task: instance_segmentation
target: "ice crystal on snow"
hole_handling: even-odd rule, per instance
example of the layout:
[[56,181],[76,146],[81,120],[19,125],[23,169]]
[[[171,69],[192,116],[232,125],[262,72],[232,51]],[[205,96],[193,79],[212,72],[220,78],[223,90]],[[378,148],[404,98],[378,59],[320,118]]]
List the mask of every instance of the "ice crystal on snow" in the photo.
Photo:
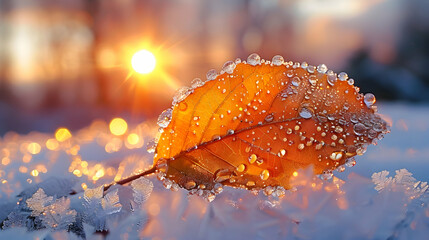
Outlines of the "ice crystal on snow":
[[386,188],[387,185],[391,184],[392,180],[392,177],[387,177],[389,174],[389,172],[385,170],[383,170],[383,171],[375,173],[372,174],[372,179],[373,183],[377,186],[373,187],[378,191],[380,191],[385,188]]
[[375,173],[372,176],[372,180],[375,185],[375,188],[378,192],[386,189],[390,189],[395,186],[396,187],[402,187],[409,198],[412,199],[420,197],[423,194],[427,192],[428,186],[427,182],[416,181],[416,180],[408,170],[405,169],[395,170],[396,175],[393,177],[389,177],[389,172],[385,170],[381,172]]
[[42,221],[45,226],[56,230],[63,229],[67,229],[76,219],[77,211],[69,209],[70,205],[70,199],[64,197],[57,200],[52,204],[45,207],[43,212],[40,216]]
[[85,208],[84,218],[86,222],[95,225],[96,230],[106,230],[106,219],[111,215],[118,212],[123,208],[119,201],[118,189],[112,191],[108,193],[103,197],[103,192],[104,186],[99,187],[94,189],[89,189],[85,190],[84,195],[84,200],[85,200],[83,204]]
[[46,206],[52,203],[53,199],[53,197],[51,196],[47,196],[44,191],[43,189],[39,188],[33,195],[32,197],[26,200],[27,205],[32,211],[31,215],[34,216],[38,216],[43,212],[44,212]]
[[134,201],[139,204],[140,204],[146,201],[149,197],[152,192],[153,188],[153,183],[149,180],[143,177],[133,181],[131,184],[133,192]]

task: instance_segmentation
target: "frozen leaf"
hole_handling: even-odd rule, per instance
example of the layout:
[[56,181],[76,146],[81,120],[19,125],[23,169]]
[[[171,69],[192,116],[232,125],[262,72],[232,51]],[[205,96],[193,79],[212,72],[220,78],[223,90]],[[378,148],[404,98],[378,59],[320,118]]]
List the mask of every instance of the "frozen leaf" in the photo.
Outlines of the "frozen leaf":
[[40,217],[44,225],[55,230],[66,229],[75,222],[76,218],[76,214],[77,214],[75,210],[69,210],[70,204],[70,198],[62,198],[58,199],[52,204],[45,207],[43,212]]
[[39,188],[33,195],[32,197],[26,200],[27,205],[32,211],[31,215],[34,216],[39,216],[44,210],[46,206],[52,203],[53,199],[53,197],[51,196],[47,196],[44,191],[43,189]]
[[228,64],[220,75],[210,72],[210,81],[186,93],[179,101],[174,101],[173,107],[159,137],[154,141],[158,145],[150,149],[155,151],[154,164],[166,188],[175,189],[177,184],[195,194],[203,196],[211,202],[220,184],[235,187],[250,189],[260,189],[268,186],[290,188],[289,178],[299,169],[313,164],[315,173],[330,176],[332,171],[342,165],[350,158],[364,153],[367,146],[388,132],[388,124],[375,113],[375,107],[364,102],[364,97],[351,82],[346,81],[348,77],[346,73],[341,73],[338,77],[324,65],[317,67],[296,63],[273,60],[274,65],[262,59],[256,54],[252,54],[246,63]]

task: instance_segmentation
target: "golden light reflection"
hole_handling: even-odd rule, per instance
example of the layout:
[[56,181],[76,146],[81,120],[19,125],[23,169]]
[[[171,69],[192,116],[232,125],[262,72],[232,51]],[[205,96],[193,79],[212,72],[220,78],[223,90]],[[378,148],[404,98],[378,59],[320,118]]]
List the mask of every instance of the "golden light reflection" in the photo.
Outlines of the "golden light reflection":
[[67,128],[60,128],[56,130],[55,136],[56,140],[60,142],[63,142],[71,138],[72,136],[70,132]]
[[120,136],[126,133],[128,127],[127,123],[124,119],[120,118],[115,118],[110,122],[109,126],[109,130],[110,128],[111,133],[117,136]]
[[20,166],[19,168],[19,172],[23,173],[27,173],[28,172],[28,168],[24,166]]
[[87,184],[86,183],[82,183],[81,186],[83,190],[86,190],[87,188]]
[[41,146],[37,143],[35,142],[31,142],[33,143],[28,144],[27,148],[28,152],[34,155],[40,153],[41,149]]
[[156,63],[156,59],[154,55],[154,54],[147,50],[140,50],[134,54],[131,60],[131,63],[133,70],[141,74],[146,74],[150,73],[155,69]]
[[132,145],[136,145],[139,141],[139,137],[136,133],[132,133],[130,134],[129,134],[127,138],[127,142]]
[[37,177],[39,175],[39,171],[35,169],[31,171],[31,175],[35,177]]
[[298,172],[294,171],[293,174],[294,177],[297,177],[298,176]]
[[1,160],[2,165],[7,166],[9,163],[10,165],[10,158],[6,157],[2,158],[2,162]]
[[47,149],[51,150],[52,151],[56,150],[59,146],[59,144],[57,140],[52,138],[50,140],[49,138],[46,142],[46,145]]

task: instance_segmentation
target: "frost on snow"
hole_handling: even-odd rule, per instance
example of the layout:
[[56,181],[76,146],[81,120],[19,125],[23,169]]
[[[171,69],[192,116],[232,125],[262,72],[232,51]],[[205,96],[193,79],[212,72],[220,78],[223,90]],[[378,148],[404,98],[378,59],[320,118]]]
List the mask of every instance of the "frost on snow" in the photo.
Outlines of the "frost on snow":
[[375,185],[375,189],[378,191],[389,189],[393,189],[398,187],[403,188],[403,190],[411,200],[419,197],[426,193],[428,188],[427,182],[417,181],[408,170],[405,169],[395,170],[396,174],[394,177],[389,177],[389,172],[384,170],[380,172],[372,174],[372,180]]
[[53,199],[53,197],[47,196],[44,191],[44,190],[40,188],[33,195],[33,196],[26,201],[27,205],[32,211],[31,215],[34,216],[38,216],[42,213],[44,212],[46,206],[52,203]]
[[152,192],[153,188],[153,183],[149,180],[143,177],[133,181],[131,184],[133,190],[133,194],[134,200],[136,203],[141,204],[147,200]]
[[70,198],[62,198],[58,199],[52,204],[45,207],[40,217],[42,221],[45,226],[56,230],[59,229],[67,229],[71,224],[75,222],[77,213],[75,210],[69,210],[70,204]]
[[122,207],[121,203],[119,202],[118,189],[113,190],[108,193],[103,197],[104,185],[94,189],[89,189],[85,190],[84,195],[84,202],[83,204],[85,209],[84,214],[84,218],[85,222],[89,223],[95,226],[96,230],[107,230],[106,221],[109,216],[114,214],[120,212]]

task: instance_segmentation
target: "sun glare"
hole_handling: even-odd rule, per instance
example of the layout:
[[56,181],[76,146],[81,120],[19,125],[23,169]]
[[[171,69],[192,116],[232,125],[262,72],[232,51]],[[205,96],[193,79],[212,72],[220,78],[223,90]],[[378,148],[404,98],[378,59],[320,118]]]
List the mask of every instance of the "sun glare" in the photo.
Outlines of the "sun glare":
[[150,51],[146,50],[140,50],[134,54],[131,60],[131,64],[133,69],[137,72],[142,74],[146,74],[151,73],[154,69],[156,65],[156,59],[155,57]]

